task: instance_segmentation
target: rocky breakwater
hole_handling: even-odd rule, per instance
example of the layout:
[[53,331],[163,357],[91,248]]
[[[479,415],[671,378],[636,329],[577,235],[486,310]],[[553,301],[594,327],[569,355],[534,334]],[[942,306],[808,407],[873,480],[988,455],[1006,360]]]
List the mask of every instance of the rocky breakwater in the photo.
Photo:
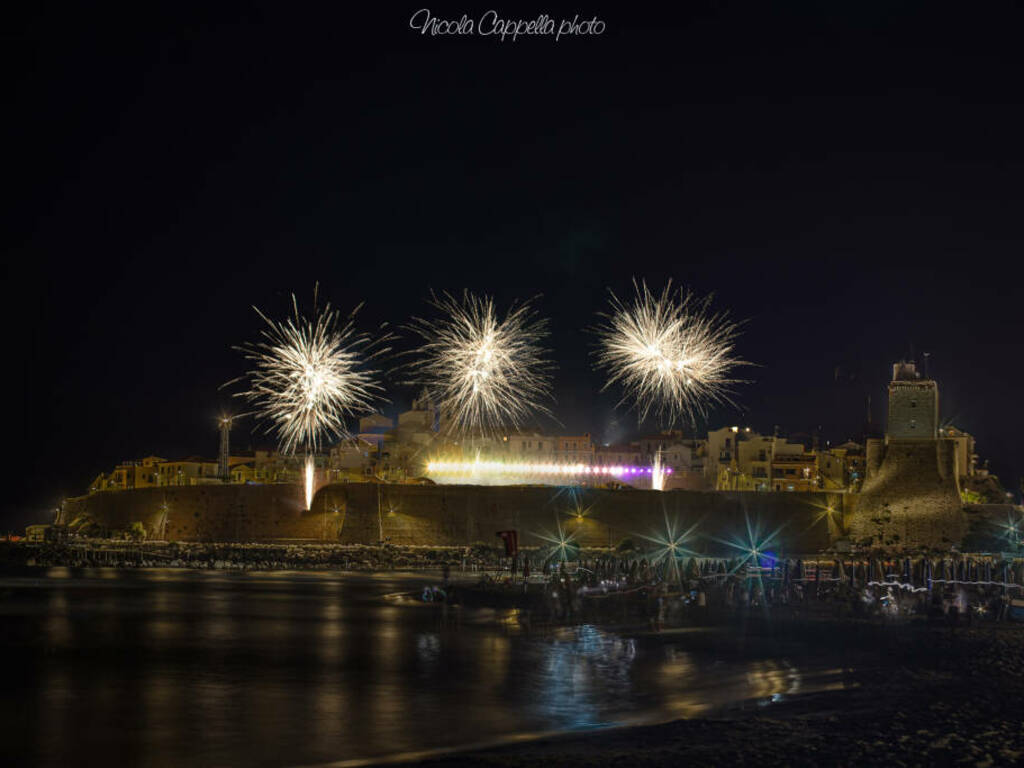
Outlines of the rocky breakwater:
[[442,569],[446,564],[452,570],[484,570],[501,567],[503,549],[482,546],[468,547],[445,547],[294,544],[219,544],[147,542],[139,543],[97,539],[54,543],[0,543],[0,567],[57,567],[180,568],[226,570],[330,570],[369,571]]

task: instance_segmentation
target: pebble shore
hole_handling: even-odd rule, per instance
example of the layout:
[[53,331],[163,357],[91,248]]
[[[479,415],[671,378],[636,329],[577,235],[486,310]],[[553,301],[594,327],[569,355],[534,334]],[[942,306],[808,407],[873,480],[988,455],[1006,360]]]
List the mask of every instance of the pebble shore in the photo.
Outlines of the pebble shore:
[[1000,624],[953,628],[916,622],[885,624],[861,622],[774,622],[744,627],[749,643],[756,644],[758,635],[814,637],[868,651],[879,663],[850,671],[849,689],[799,697],[781,705],[738,712],[731,716],[676,721],[666,724],[566,735],[529,743],[433,758],[421,764],[435,766],[668,766],[691,765],[822,766],[916,766],[959,765],[980,767],[1024,765],[1024,626]]

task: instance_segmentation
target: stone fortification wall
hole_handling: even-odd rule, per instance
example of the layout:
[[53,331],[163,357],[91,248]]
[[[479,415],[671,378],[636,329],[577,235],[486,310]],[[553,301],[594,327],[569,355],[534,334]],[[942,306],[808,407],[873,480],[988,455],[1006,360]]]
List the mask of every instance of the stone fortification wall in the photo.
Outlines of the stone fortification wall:
[[213,485],[141,489],[129,491],[105,491],[65,501],[56,522],[67,525],[81,518],[110,531],[125,530],[135,521],[143,522],[150,536],[182,541],[263,541],[294,538],[319,538],[323,521],[304,513],[304,493],[300,486],[289,484],[262,485]]
[[1016,553],[1021,552],[1021,543],[1024,538],[1024,508],[1009,503],[1003,504],[990,504],[965,505],[965,511],[968,523],[968,532],[963,543],[962,550],[971,552]]
[[700,535],[686,546],[702,552],[734,555],[737,551],[711,538],[747,540],[747,522],[764,536],[776,529],[775,548],[795,552],[815,552],[830,546],[830,516],[824,513],[831,503],[839,517],[841,499],[828,494],[777,494],[746,492],[719,492],[568,489],[545,487],[431,486],[348,484],[323,487],[314,500],[312,513],[326,516],[341,543],[371,543],[383,537],[396,544],[466,545],[476,542],[497,543],[496,532],[503,530],[517,530],[522,546],[548,546],[562,534],[585,546],[616,546],[628,537],[643,545],[642,536],[663,537],[670,526],[679,534],[693,526]]
[[848,498],[846,522],[849,535],[854,544],[897,548],[921,546],[942,549],[961,544],[967,532],[967,518],[962,507],[956,462],[956,448],[952,440],[891,440],[881,450],[880,461],[869,453],[869,472],[860,493]]
[[[308,513],[303,510],[302,489],[291,485],[237,486],[203,486],[99,493],[66,501],[59,522],[66,524],[82,517],[111,530],[127,528],[133,521],[141,521],[152,534],[161,532],[164,503],[167,508],[167,539],[185,541],[264,541],[299,539],[373,545],[383,536],[396,544],[460,546],[480,542],[498,545],[497,530],[516,529],[523,546],[543,546],[558,538],[558,528],[587,546],[616,546],[626,537],[645,544],[641,536],[664,536],[670,525],[679,534],[694,525],[701,535],[687,545],[694,550],[714,554],[734,554],[738,551],[714,539],[747,540],[747,523],[765,534],[779,529],[773,545],[776,551],[810,553],[829,547],[842,498],[824,493],[785,493],[612,490],[523,487],[381,485],[360,483],[331,485],[319,490]],[[576,509],[585,511],[581,521],[575,516]],[[836,510],[833,517],[825,513],[830,505]]]

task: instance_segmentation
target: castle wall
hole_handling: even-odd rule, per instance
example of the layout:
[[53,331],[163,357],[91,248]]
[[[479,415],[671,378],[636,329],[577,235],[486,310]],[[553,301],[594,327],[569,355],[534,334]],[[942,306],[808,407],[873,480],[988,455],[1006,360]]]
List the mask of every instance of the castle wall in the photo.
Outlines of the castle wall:
[[110,530],[125,530],[135,521],[143,522],[150,536],[156,536],[165,530],[167,539],[183,541],[253,541],[292,538],[317,538],[324,523],[304,513],[304,492],[300,486],[291,484],[237,485],[230,484],[138,489],[127,491],[105,491],[65,501],[56,522],[68,525],[82,515]]
[[[850,537],[855,544],[890,547],[921,546],[943,549],[960,544],[967,532],[967,519],[962,507],[958,477],[955,444],[948,440],[893,440],[882,448],[883,454],[876,470],[871,468],[860,493],[850,497],[846,522]],[[869,468],[877,460],[869,454]]]
[[873,475],[877,474],[880,469],[884,454],[884,441],[879,438],[868,438],[866,442],[865,457],[865,480],[871,479]]
[[[168,510],[167,538],[186,541],[265,541],[287,539],[327,540],[348,544],[374,544],[383,536],[395,544],[459,546],[480,542],[498,545],[497,530],[516,529],[523,547],[544,546],[558,539],[558,530],[587,546],[616,546],[627,537],[642,545],[642,536],[665,537],[669,524],[678,535],[693,526],[702,535],[686,546],[710,554],[735,555],[740,551],[710,537],[746,542],[748,521],[762,539],[778,529],[773,548],[778,552],[813,553],[828,547],[841,511],[842,496],[823,493],[708,492],[581,489],[571,490],[549,487],[428,486],[359,483],[328,485],[317,493],[310,512],[303,511],[302,489],[291,485],[237,486],[202,486],[99,493],[66,501],[60,522],[68,524],[81,514],[110,529],[124,529],[138,519],[152,532],[160,532],[164,502]],[[582,521],[576,518],[575,509],[585,510]],[[829,505],[836,510],[830,522]]]
[[1017,552],[1019,543],[1024,537],[1024,531],[1021,527],[1019,521],[1024,510],[1020,507],[1008,504],[976,504],[964,506],[968,523],[969,531],[964,541],[963,550],[974,552]]

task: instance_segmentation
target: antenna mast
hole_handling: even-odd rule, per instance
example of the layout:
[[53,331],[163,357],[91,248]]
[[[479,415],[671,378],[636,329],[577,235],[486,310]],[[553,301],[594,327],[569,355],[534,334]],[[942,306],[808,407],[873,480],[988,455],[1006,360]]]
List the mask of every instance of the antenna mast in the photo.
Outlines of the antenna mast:
[[220,419],[220,444],[218,462],[218,476],[225,482],[230,481],[229,455],[230,457],[230,432],[234,416],[222,416]]

